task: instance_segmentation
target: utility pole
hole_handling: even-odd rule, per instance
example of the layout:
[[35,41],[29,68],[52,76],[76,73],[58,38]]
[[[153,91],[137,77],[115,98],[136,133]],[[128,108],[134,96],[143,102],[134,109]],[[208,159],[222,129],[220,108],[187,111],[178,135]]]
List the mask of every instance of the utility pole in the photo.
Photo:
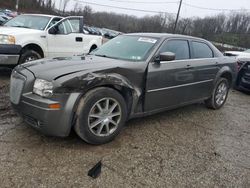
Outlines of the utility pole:
[[181,8],[182,4],[182,0],[180,0],[180,2],[177,15],[174,27],[173,33],[177,32],[176,31],[176,29],[178,21]]
[[17,12],[18,12],[19,4],[19,0],[16,0],[16,7],[15,7]]

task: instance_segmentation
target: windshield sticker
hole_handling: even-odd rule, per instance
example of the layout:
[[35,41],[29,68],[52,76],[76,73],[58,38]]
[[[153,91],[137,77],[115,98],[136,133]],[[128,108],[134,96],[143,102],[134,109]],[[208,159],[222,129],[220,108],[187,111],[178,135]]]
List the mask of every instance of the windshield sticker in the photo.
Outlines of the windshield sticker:
[[155,44],[157,41],[156,39],[149,38],[141,37],[137,40],[141,42],[146,42]]

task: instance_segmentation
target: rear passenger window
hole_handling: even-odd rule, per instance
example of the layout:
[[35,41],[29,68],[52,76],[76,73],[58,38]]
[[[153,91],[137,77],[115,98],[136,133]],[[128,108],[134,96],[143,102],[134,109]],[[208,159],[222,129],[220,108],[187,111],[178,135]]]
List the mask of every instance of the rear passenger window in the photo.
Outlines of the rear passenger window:
[[178,60],[189,59],[190,57],[189,52],[189,48],[188,41],[184,40],[169,40],[164,43],[160,49],[160,53],[165,52],[170,52],[175,53],[176,58],[174,59]]
[[213,57],[213,53],[211,49],[207,44],[200,42],[192,42],[194,59],[195,58],[211,58]]

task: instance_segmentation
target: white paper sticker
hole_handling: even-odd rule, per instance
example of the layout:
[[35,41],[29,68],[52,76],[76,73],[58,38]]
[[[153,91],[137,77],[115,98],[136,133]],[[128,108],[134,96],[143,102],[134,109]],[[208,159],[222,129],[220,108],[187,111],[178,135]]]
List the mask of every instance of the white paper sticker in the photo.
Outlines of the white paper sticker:
[[146,42],[155,44],[157,41],[158,40],[151,38],[141,37],[137,40],[141,42]]

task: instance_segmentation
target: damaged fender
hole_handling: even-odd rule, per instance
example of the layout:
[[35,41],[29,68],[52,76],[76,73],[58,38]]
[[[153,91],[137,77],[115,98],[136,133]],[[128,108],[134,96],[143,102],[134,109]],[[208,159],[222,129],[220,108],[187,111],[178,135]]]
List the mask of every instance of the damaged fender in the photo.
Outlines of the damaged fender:
[[124,89],[127,89],[131,94],[130,99],[131,97],[131,102],[129,105],[131,108],[131,113],[132,115],[135,110],[135,108],[137,104],[142,93],[141,89],[132,85],[128,79],[121,75],[116,73],[89,73],[82,75],[78,75],[78,74],[70,79],[60,84],[60,86],[55,89],[54,94],[69,93],[75,92],[84,94],[88,92],[90,90],[94,88],[103,86],[110,87],[117,89],[123,96],[125,96]]

